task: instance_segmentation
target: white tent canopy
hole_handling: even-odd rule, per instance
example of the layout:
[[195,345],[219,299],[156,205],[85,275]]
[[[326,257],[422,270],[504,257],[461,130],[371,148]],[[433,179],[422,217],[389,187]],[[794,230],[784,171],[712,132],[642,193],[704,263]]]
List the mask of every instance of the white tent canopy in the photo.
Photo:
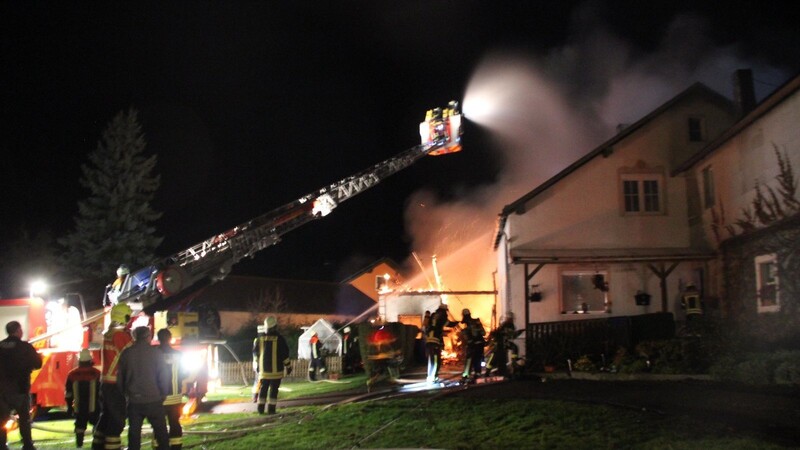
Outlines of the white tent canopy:
[[298,339],[298,359],[310,359],[310,341],[313,334],[316,333],[323,345],[323,348],[331,354],[339,355],[341,350],[342,342],[341,337],[330,323],[323,319],[319,319],[304,332]]

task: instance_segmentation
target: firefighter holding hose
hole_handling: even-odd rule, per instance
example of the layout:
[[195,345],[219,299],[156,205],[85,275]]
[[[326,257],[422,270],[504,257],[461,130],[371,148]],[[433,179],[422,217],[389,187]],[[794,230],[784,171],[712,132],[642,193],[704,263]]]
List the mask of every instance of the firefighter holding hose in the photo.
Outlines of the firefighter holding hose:
[[462,374],[462,381],[467,382],[474,382],[481,374],[484,349],[486,342],[484,337],[485,331],[481,322],[478,318],[473,318],[469,309],[464,308],[462,312],[462,323],[465,327],[462,331],[462,338],[465,344],[465,359],[464,368]]
[[431,316],[427,329],[425,337],[428,363],[427,382],[439,382],[439,372],[441,365],[441,354],[443,343],[443,334],[445,326],[451,327],[456,326],[458,322],[448,320],[448,310],[446,304],[441,304]]

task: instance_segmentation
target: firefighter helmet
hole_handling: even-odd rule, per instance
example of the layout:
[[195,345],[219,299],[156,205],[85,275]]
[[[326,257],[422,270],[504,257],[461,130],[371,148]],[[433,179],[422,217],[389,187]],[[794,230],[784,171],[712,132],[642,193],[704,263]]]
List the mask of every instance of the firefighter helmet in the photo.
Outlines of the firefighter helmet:
[[116,272],[117,276],[120,277],[124,276],[129,274],[130,272],[129,268],[125,265],[124,264],[119,266]]
[[347,326],[343,329],[344,333],[349,333],[351,332],[351,328],[348,326]]
[[111,321],[121,324],[126,324],[130,319],[133,312],[131,308],[128,304],[124,303],[118,303],[112,307],[110,314]]
[[94,360],[93,359],[89,350],[87,349],[82,349],[79,354],[79,362],[91,362]]
[[264,321],[264,330],[265,334],[267,332],[276,326],[277,322],[275,316],[267,316]]

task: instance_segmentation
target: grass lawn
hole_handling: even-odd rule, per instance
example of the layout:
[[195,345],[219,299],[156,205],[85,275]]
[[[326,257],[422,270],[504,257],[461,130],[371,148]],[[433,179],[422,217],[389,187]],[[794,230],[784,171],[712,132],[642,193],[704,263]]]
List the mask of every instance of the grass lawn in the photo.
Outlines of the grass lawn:
[[[265,448],[296,449],[385,448],[500,449],[587,449],[610,448],[659,449],[776,449],[783,448],[752,437],[687,418],[661,415],[652,412],[547,400],[519,400],[503,401],[488,399],[477,400],[445,395],[435,391],[411,398],[374,401],[333,406],[281,407],[275,416],[248,414],[199,414],[184,422],[184,448],[255,450]],[[34,438],[38,448],[73,448],[72,420],[49,420],[35,423]],[[286,383],[280,398],[287,399],[349,389],[365,382],[363,376],[344,379],[353,383]],[[211,400],[250,401],[250,388],[230,387],[212,396]],[[12,447],[19,445],[18,431],[8,434]]]

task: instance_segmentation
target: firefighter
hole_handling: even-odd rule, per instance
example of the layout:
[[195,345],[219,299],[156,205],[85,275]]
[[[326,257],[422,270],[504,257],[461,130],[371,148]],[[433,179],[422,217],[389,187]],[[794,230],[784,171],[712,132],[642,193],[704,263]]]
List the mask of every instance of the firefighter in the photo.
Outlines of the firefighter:
[[65,398],[67,406],[67,412],[70,416],[74,415],[75,419],[74,426],[77,447],[82,447],[88,422],[96,426],[100,411],[100,390],[101,374],[99,370],[95,368],[92,356],[88,349],[83,349],[79,354],[79,365],[68,373],[65,389]]
[[108,299],[107,304],[113,305],[117,303],[118,298],[122,290],[124,282],[130,273],[129,268],[124,264],[119,266],[116,272],[117,277],[113,283],[109,286],[107,295]]
[[22,340],[24,333],[19,321],[11,321],[6,324],[6,330],[8,337],[0,342],[0,386],[0,449],[7,449],[7,433],[5,424],[14,409],[17,413],[20,434],[23,444],[23,450],[35,449],[32,439],[30,413],[30,382],[31,372],[42,367],[42,358],[30,343]]
[[399,376],[399,366],[402,359],[402,355],[400,350],[397,345],[397,340],[390,328],[385,325],[381,325],[370,334],[367,339],[367,358],[370,363],[367,384],[368,392],[376,384],[380,381],[388,378],[390,383],[394,383]]
[[462,331],[463,341],[465,344],[465,359],[464,368],[462,374],[462,379],[466,381],[470,380],[474,381],[476,377],[480,376],[482,368],[481,366],[485,344],[485,331],[481,322],[478,318],[473,318],[469,309],[465,308],[462,312],[462,323],[465,327]]
[[439,382],[438,376],[441,364],[441,352],[443,344],[443,330],[445,326],[452,327],[459,323],[448,320],[448,310],[446,304],[441,304],[431,316],[427,329],[425,338],[426,342],[427,360],[427,382]]
[[350,326],[346,326],[343,330],[342,342],[343,364],[344,362],[343,373],[346,374],[352,374],[356,372],[360,366],[360,355],[359,340],[358,336],[353,333]]
[[323,348],[322,344],[317,333],[313,332],[309,342],[310,348],[310,360],[308,372],[309,380],[312,381],[317,381],[317,372],[321,378],[326,373],[325,358],[322,352]]
[[253,345],[253,364],[258,376],[259,383],[257,409],[259,414],[264,414],[266,408],[268,414],[275,414],[276,410],[279,388],[284,375],[290,375],[292,371],[288,345],[285,339],[277,330],[277,319],[273,316],[268,316],[264,322],[264,335],[256,338]]
[[514,323],[514,315],[510,311],[499,327],[490,333],[490,349],[486,363],[486,376],[496,370],[500,376],[509,376],[508,365],[509,361],[515,363],[518,357],[518,346],[513,341],[516,336],[516,329]]
[[163,403],[167,418],[169,434],[169,445],[170,450],[180,450],[182,447],[182,428],[180,421],[184,392],[186,394],[185,383],[190,381],[185,379],[185,375],[181,369],[181,352],[171,347],[172,333],[166,328],[162,328],[157,333],[157,338],[159,342],[159,348],[163,353],[166,365],[170,375],[170,383],[168,387],[167,395]]
[[148,421],[152,429],[153,436],[157,443],[153,445],[163,450],[169,448],[169,440],[165,410],[163,404],[167,394],[170,381],[170,375],[168,371],[161,351],[150,344],[152,340],[152,334],[149,326],[138,326],[133,331],[134,344],[125,349],[121,354],[119,359],[118,384],[119,391],[123,393],[127,400],[128,432],[128,450],[140,450],[141,446],[142,430],[144,419]]
[[118,360],[122,351],[131,346],[133,340],[127,325],[133,312],[127,303],[118,303],[111,308],[110,315],[110,324],[104,335],[102,352],[101,389],[101,412],[97,423],[93,430],[92,450],[115,450],[121,448],[121,434],[125,426],[126,412],[126,403],[124,395],[117,387]]

